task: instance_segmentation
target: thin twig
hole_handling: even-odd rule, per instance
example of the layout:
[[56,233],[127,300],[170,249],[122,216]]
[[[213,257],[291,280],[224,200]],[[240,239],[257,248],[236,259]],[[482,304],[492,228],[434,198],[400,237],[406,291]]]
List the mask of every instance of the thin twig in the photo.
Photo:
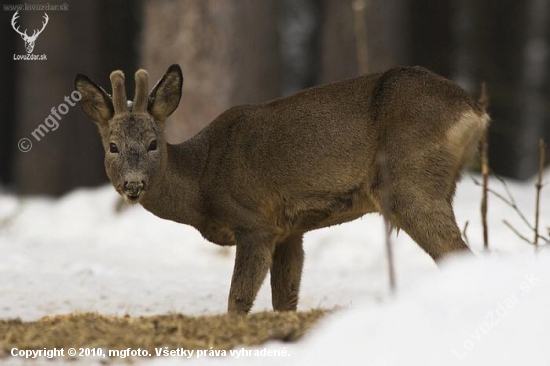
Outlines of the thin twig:
[[511,203],[512,208],[516,210],[518,214],[527,226],[532,230],[534,229],[534,228],[523,213],[520,211],[518,206],[512,194],[506,181],[501,177],[497,175],[494,175],[502,184]]
[[[511,206],[516,212],[520,217],[525,224],[530,228],[530,230],[534,231],[534,227],[528,220],[524,214],[520,211],[518,206],[505,180],[501,177],[497,175],[493,175],[502,183],[511,203]],[[545,238],[544,236],[539,235],[539,238],[541,238],[547,242],[549,241],[549,238]]]
[[[525,216],[519,209],[506,183],[502,178],[497,175],[492,175],[502,183],[507,194],[508,198],[490,188],[489,187],[487,191],[515,210],[525,224],[532,230],[534,229]],[[479,186],[482,186],[482,184],[474,178],[472,177],[473,183]]]
[[393,254],[393,249],[391,239],[391,231],[392,231],[390,219],[391,212],[392,192],[388,190],[390,186],[387,165],[387,158],[385,154],[380,154],[377,158],[377,163],[380,168],[381,166],[381,186],[384,187],[381,191],[381,205],[385,226],[385,241],[387,254],[389,278],[390,291],[393,295],[396,290],[396,283],[395,268]]
[[389,273],[390,290],[393,295],[396,291],[396,281],[394,261],[393,252],[393,248],[392,244],[391,235],[392,228],[389,221],[386,217],[384,220],[385,221],[386,241],[386,247],[388,259]]
[[[515,211],[525,224],[531,231],[535,231],[533,225],[529,222],[525,216],[521,211],[517,205],[504,179],[498,176],[493,174],[493,176],[499,180],[503,185],[506,191],[508,198],[488,187],[488,192],[496,197],[509,206]],[[539,239],[541,239],[546,243],[550,242],[550,238],[545,237],[544,235],[538,234]],[[474,184],[478,186],[482,186],[482,183],[481,183],[473,177],[471,177]],[[518,232],[518,230],[514,228],[513,232]],[[530,245],[534,242],[529,241]],[[522,236],[522,239],[526,238]]]
[[[517,236],[531,245],[535,245],[534,243],[525,236],[523,235],[515,228],[508,222],[505,220],[503,220],[503,223],[513,231]],[[543,240],[542,244],[550,244],[550,238],[547,238],[539,234],[539,238]],[[541,248],[541,245],[538,245],[539,248]]]
[[534,245],[538,247],[539,233],[539,225],[540,203],[540,196],[541,190],[543,186],[542,182],[543,172],[545,164],[546,146],[542,138],[539,143],[539,162],[538,177],[536,187],[536,203],[535,216],[534,239]]
[[488,135],[487,130],[485,130],[482,137],[481,142],[481,163],[483,183],[481,207],[481,212],[483,231],[483,239],[484,249],[489,250],[488,233],[487,215],[488,199],[488,177],[489,173],[488,152]]
[[467,246],[470,246],[469,239],[467,235],[467,230],[469,225],[469,221],[466,221],[462,232],[462,235]]
[[528,238],[524,236],[507,221],[505,220],[503,220],[503,223],[513,231],[518,237],[527,242],[527,243],[532,245],[533,244]]

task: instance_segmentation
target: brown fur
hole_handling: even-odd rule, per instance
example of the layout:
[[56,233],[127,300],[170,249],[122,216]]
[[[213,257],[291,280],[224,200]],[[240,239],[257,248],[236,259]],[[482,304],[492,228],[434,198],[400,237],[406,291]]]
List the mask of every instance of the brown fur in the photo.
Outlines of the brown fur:
[[[164,121],[176,109],[181,95],[182,77],[180,67],[174,64],[153,89],[146,102],[148,112],[113,113],[123,105],[114,108],[110,96],[84,76],[78,75],[74,84],[83,96],[80,102],[85,112],[98,124],[106,151],[105,163],[108,176],[119,193],[130,203],[138,203],[159,217],[194,226],[209,240],[220,245],[237,245],[237,250],[228,306],[231,313],[248,313],[267,272],[271,270],[272,299],[274,310],[296,310],[303,262],[302,235],[308,231],[352,220],[368,213],[382,211],[384,197],[391,197],[388,215],[393,226],[405,230],[434,260],[457,250],[467,250],[453,216],[452,201],[460,171],[490,120],[482,106],[475,103],[465,91],[449,81],[420,67],[404,67],[305,90],[292,96],[257,105],[234,107],[225,112],[193,138],[179,145],[167,145],[163,137]],[[142,80],[138,83],[135,104],[139,104],[138,95],[146,96]],[[115,94],[123,77],[117,76],[113,85]],[[109,152],[114,143],[119,152]],[[155,139],[159,148],[150,149]],[[114,101],[125,95],[123,89]]]

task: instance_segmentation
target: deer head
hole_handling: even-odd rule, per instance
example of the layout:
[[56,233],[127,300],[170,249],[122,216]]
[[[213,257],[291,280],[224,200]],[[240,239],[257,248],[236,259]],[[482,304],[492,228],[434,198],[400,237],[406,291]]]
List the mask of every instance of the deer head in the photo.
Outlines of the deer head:
[[164,169],[167,159],[167,148],[163,133],[165,120],[177,107],[180,100],[183,77],[179,65],[172,65],[148,95],[148,73],[144,70],[138,70],[135,75],[136,92],[133,102],[127,100],[124,73],[119,70],[111,72],[112,97],[85,76],[78,74],[75,81],[75,88],[83,95],[80,104],[86,114],[98,125],[105,150],[105,165],[107,174],[116,190],[128,203],[135,204],[139,202]]
[[49,17],[45,12],[44,17],[45,21],[42,23],[43,25],[41,30],[34,30],[32,36],[27,36],[26,30],[23,32],[19,31],[19,26],[16,27],[16,20],[19,16],[17,10],[16,13],[13,15],[11,23],[13,28],[17,33],[21,35],[25,43],[25,46],[27,53],[32,53],[34,48],[35,42],[38,37],[42,32],[45,28],[48,23]]

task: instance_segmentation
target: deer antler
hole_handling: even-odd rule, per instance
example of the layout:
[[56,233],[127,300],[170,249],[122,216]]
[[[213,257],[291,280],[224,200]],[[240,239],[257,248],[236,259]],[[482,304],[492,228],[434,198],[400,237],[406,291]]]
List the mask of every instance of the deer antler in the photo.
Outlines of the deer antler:
[[19,18],[18,11],[16,11],[13,16],[12,19],[11,24],[14,30],[19,34],[25,38],[28,38],[28,36],[26,33],[26,29],[24,33],[20,31],[19,30],[19,26],[16,27],[16,19]]
[[48,23],[49,19],[48,15],[46,13],[44,14],[45,22],[42,23],[43,25],[42,29],[39,31],[35,30],[30,38],[37,38],[39,34],[43,31]]
[[115,115],[128,113],[127,98],[125,88],[125,80],[124,73],[120,70],[115,70],[110,75],[110,79],[112,87],[112,96],[114,111]]
[[134,112],[141,113],[146,113],[148,104],[148,74],[146,70],[140,69],[135,74],[135,95],[133,104],[133,108]]

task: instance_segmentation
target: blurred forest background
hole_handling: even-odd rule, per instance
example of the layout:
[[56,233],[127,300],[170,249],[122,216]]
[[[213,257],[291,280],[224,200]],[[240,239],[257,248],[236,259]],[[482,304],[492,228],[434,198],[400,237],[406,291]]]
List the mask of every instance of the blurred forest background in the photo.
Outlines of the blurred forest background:
[[[15,61],[12,54],[25,54],[23,40],[11,27],[12,11],[2,11],[0,17],[0,184],[21,194],[61,194],[79,186],[91,186],[106,183],[100,139],[95,127],[76,106],[63,116],[58,129],[35,141],[31,134],[72,91],[75,74],[81,72],[109,91],[108,74],[116,68],[131,76],[141,66],[149,71],[151,86],[173,62],[182,65],[185,80],[182,102],[170,121],[166,133],[169,142],[176,143],[190,138],[220,113],[233,105],[261,102],[311,86],[343,79],[363,73],[383,71],[398,65],[421,65],[453,80],[478,97],[482,80],[487,82],[493,123],[490,130],[490,166],[500,174],[520,179],[530,178],[537,170],[537,150],[540,137],[550,141],[550,43],[550,0],[171,0],[83,1],[63,0],[69,7],[69,11],[47,11],[49,23],[36,42],[34,54],[47,54],[47,61]],[[41,27],[43,11],[22,11],[17,23],[30,32]],[[19,152],[17,144],[22,137],[33,141],[32,151]],[[52,1],[27,0],[33,4],[58,4]],[[17,0],[6,0],[2,4],[18,4]],[[128,84],[128,93],[133,96],[133,85]]]

